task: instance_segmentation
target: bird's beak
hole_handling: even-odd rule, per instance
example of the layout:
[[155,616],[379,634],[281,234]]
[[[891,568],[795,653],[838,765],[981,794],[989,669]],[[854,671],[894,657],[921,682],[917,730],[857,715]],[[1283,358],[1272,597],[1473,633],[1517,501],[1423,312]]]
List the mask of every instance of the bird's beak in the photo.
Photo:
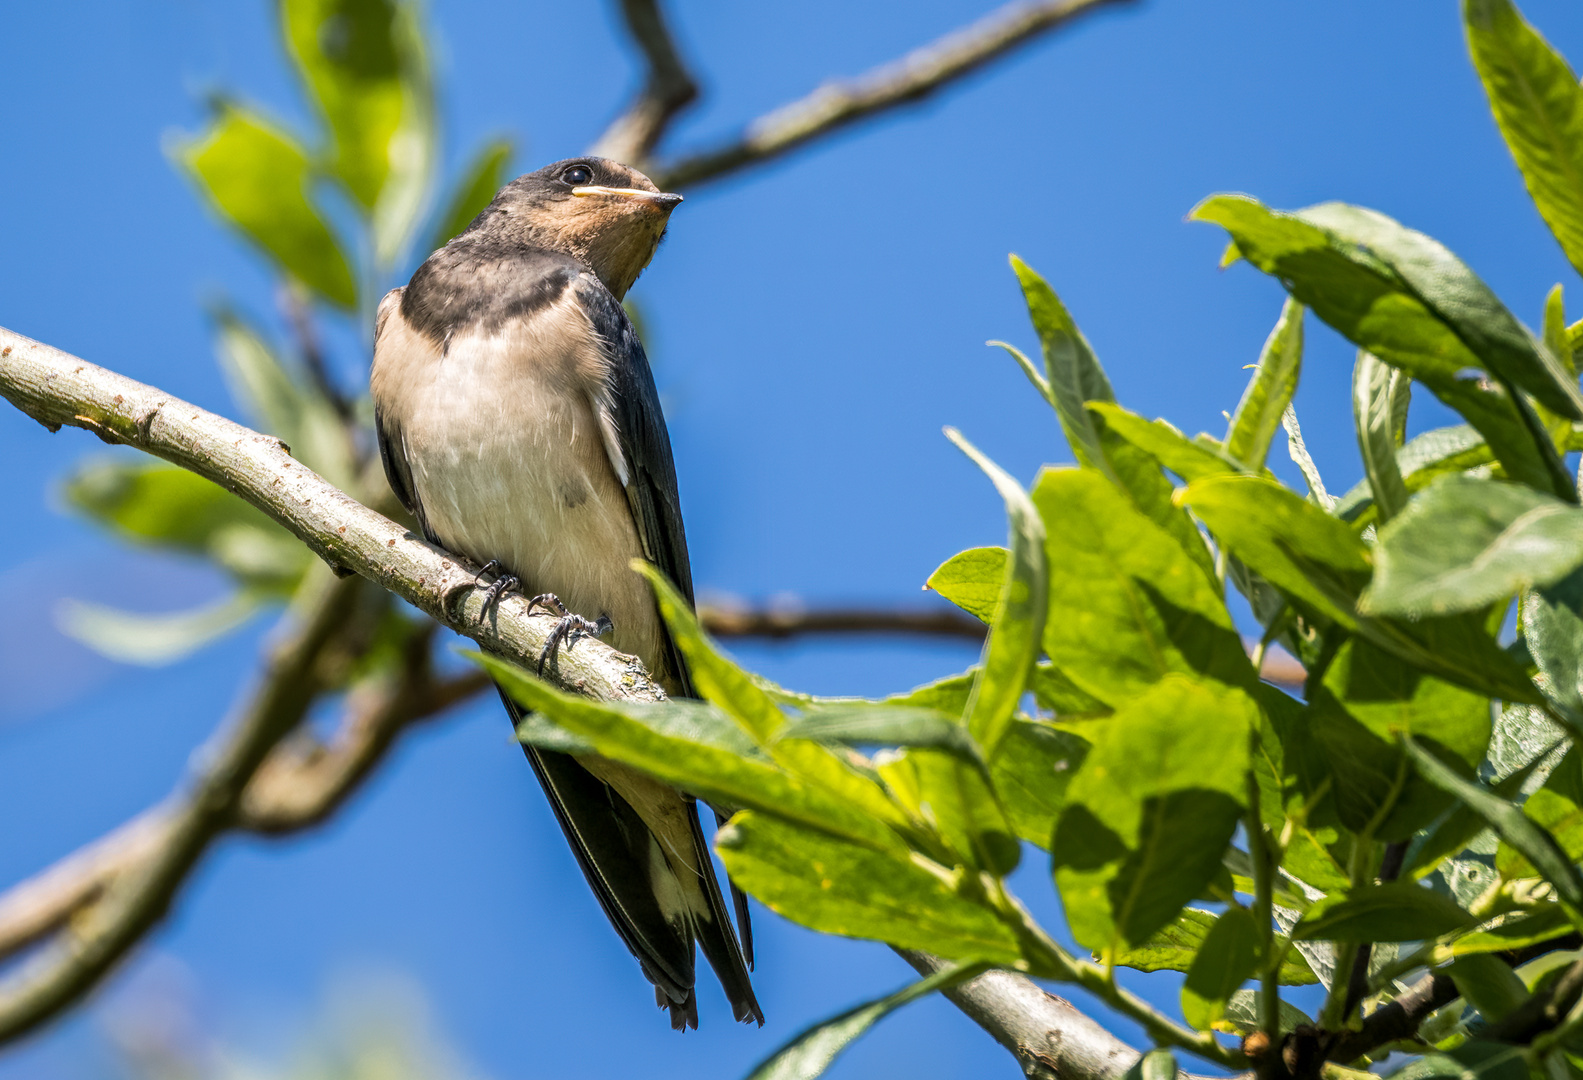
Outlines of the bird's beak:
[[633,188],[618,188],[594,185],[573,187],[572,194],[577,197],[608,196],[640,199],[646,201],[663,210],[671,210],[684,199],[680,194],[647,191]]

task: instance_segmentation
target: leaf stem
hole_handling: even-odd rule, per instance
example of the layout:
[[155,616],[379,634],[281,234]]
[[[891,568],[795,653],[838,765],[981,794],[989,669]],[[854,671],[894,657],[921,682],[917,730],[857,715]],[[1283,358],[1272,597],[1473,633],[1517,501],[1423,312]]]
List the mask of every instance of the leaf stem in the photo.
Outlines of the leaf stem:
[[[1272,1047],[1278,1045],[1280,1033],[1279,990],[1278,970],[1280,962],[1274,946],[1273,879],[1276,865],[1262,821],[1260,792],[1256,773],[1251,769],[1246,773],[1247,793],[1247,811],[1245,826],[1254,882],[1254,898],[1253,913],[1261,934],[1260,951],[1263,961],[1259,1002],[1259,1025]],[[1265,643],[1261,642],[1254,662],[1256,669],[1262,660],[1262,654]],[[1250,740],[1257,742],[1257,731],[1250,733]]]

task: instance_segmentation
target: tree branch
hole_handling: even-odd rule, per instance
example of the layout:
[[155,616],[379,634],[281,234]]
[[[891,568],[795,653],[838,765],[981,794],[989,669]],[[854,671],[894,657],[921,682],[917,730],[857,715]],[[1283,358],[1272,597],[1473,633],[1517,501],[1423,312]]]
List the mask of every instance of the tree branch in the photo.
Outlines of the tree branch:
[[[1088,1080],[1120,1080],[1137,1061],[1141,1054],[1066,1001],[1047,992],[1025,976],[1005,971],[992,971],[942,992],[953,1004],[1014,1055],[1029,1080],[1066,1080],[1075,1076]],[[946,966],[946,962],[923,952],[898,948],[894,950],[921,975],[930,975]]]
[[597,140],[590,153],[628,163],[644,161],[663,136],[673,118],[698,96],[698,88],[681,58],[660,10],[658,0],[621,0],[621,11],[628,30],[645,57],[648,69],[645,82],[626,109]]
[[1123,0],[1043,0],[1008,4],[975,23],[852,80],[828,82],[804,98],[788,104],[752,122],[742,136],[722,146],[673,161],[645,164],[645,170],[661,189],[672,190],[689,187],[773,159],[805,143],[873,115],[921,99],[975,71],[1016,48],[1094,9]]

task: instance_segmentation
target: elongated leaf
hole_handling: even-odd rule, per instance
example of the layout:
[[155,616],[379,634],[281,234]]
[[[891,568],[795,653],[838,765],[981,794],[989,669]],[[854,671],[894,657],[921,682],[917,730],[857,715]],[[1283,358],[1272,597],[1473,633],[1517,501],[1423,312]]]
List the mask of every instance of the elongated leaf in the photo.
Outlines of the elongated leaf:
[[1057,408],[1057,402],[1053,391],[1046,377],[1032,361],[1019,349],[1004,341],[992,340],[985,343],[990,346],[1000,347],[1013,358],[1030,382],[1052,408]]
[[358,299],[350,265],[332,231],[309,198],[310,169],[307,155],[295,141],[257,114],[237,104],[223,104],[206,134],[181,146],[176,156],[220,215],[260,247],[289,275],[332,303],[351,310]]
[[1174,1054],[1169,1049],[1157,1048],[1143,1054],[1124,1076],[1122,1080],[1172,1080],[1180,1074]]
[[1530,1074],[1524,1056],[1524,1047],[1493,1041],[1471,1040],[1448,1052],[1432,1052],[1390,1074],[1391,1080],[1529,1080]]
[[690,605],[658,570],[642,560],[634,560],[631,567],[649,580],[662,615],[688,666],[694,685],[701,695],[727,712],[780,766],[818,785],[852,805],[861,807],[880,821],[903,825],[904,818],[876,782],[852,769],[849,764],[815,741],[795,738],[778,738],[788,719],[774,698],[749,675],[718,650],[711,639],[703,632]]
[[1090,403],[1088,407],[1091,412],[1103,418],[1106,426],[1135,447],[1155,458],[1162,466],[1188,481],[1204,477],[1245,471],[1241,463],[1203,435],[1191,440],[1163,419],[1149,421],[1112,403]]
[[[1557,765],[1540,789],[1532,793],[1523,805],[1524,815],[1546,830],[1571,862],[1576,863],[1583,855],[1583,760],[1575,748],[1571,748]],[[1496,854],[1496,868],[1503,878],[1511,880],[1536,874],[1536,868],[1509,843],[1503,842]]]
[[1476,920],[1446,896],[1414,883],[1398,882],[1362,885],[1323,898],[1307,911],[1291,933],[1294,940],[1411,941],[1434,937],[1473,924]]
[[1230,423],[1225,444],[1226,452],[1253,470],[1260,470],[1264,465],[1270,444],[1281,425],[1281,419],[1294,394],[1299,380],[1303,347],[1303,306],[1288,298],[1276,323],[1265,343],[1256,370]]
[[1084,406],[1089,401],[1115,401],[1114,392],[1092,349],[1060,299],[1043,278],[1014,255],[1010,257],[1011,265],[1021,284],[1030,317],[1039,336],[1045,359],[1047,384],[1060,422],[1078,462],[1106,473],[1118,485],[1122,482],[1114,471],[1100,441],[1100,437]]
[[507,180],[506,168],[514,152],[514,144],[508,136],[488,141],[465,167],[435,224],[435,230],[429,241],[429,250],[436,250],[461,233],[489,204]]
[[1050,569],[1050,616],[1045,623],[1044,648],[1051,660],[1080,690],[1115,707],[1171,673],[1202,673],[1232,684],[1249,685],[1257,681],[1222,600],[1199,567],[1172,538],[1137,510],[1123,494],[1091,470],[1047,469],[1039,476],[1032,497],[1048,529],[1048,565]]
[[[1290,292],[1353,342],[1420,381],[1482,433],[1512,478],[1565,499],[1573,495],[1570,478],[1536,416],[1515,388],[1520,386],[1556,412],[1575,418],[1583,415],[1583,397],[1547,350],[1504,307],[1471,271],[1438,243],[1379,214],[1340,204],[1327,204],[1291,214],[1275,212],[1244,196],[1215,196],[1196,207],[1191,216],[1227,227],[1250,263],[1285,282]],[[1469,369],[1488,371],[1495,380],[1464,377]]]
[[[1245,1035],[1261,1028],[1260,1016],[1262,992],[1250,990],[1241,990],[1234,994],[1228,1003],[1223,1021],[1216,1026],[1218,1030]],[[1280,1029],[1283,1034],[1288,1033],[1303,1025],[1313,1026],[1311,1017],[1283,998],[1278,1004]]]
[[993,785],[1002,802],[1007,818],[1018,836],[1049,851],[1056,821],[1072,778],[1085,759],[1090,746],[1088,740],[1076,734],[1036,722],[1014,720],[1008,729],[1001,754],[997,755],[992,767]]
[[1043,521],[1023,487],[952,429],[946,428],[946,435],[986,473],[1005,502],[1010,528],[1010,555],[984,651],[981,670],[967,705],[964,721],[988,760],[994,759],[1005,731],[1026,688],[1030,673],[1039,652],[1050,596]]
[[1493,1022],[1503,1018],[1530,996],[1523,982],[1508,964],[1496,957],[1480,953],[1460,957],[1444,969],[1454,982],[1462,997],[1485,1019]]
[[1220,476],[1193,481],[1178,497],[1181,504],[1190,507],[1227,549],[1293,599],[1350,629],[1357,624],[1353,609],[1357,595],[1370,577],[1369,549],[1343,523],[1273,481],[1247,476]]
[[1259,962],[1260,933],[1257,922],[1247,909],[1233,906],[1229,908],[1214,922],[1187,974],[1181,997],[1184,1019],[1195,1028],[1207,1030],[1223,1016],[1227,1001],[1254,972]]
[[62,489],[67,503],[134,544],[201,556],[219,565],[251,591],[268,595],[285,595],[293,589],[314,556],[281,526],[245,501],[192,472],[162,463],[105,459],[86,462]]
[[1523,640],[1542,677],[1540,684],[1549,700],[1575,715],[1583,715],[1583,568],[1572,572],[1558,581],[1525,596],[1520,609]]
[[1430,782],[1454,795],[1477,813],[1510,845],[1528,859],[1555,888],[1561,900],[1575,910],[1583,903],[1583,879],[1553,838],[1544,828],[1525,816],[1519,807],[1492,792],[1483,785],[1460,775],[1423,748],[1413,739],[1403,742],[1420,773]]
[[791,720],[781,730],[779,737],[858,745],[918,747],[944,750],[972,763],[982,764],[981,750],[963,726],[947,714],[934,709],[855,701],[806,707],[801,716]]
[[810,1080],[823,1074],[843,1050],[864,1034],[876,1023],[895,1010],[931,993],[953,987],[974,977],[988,968],[982,964],[960,964],[949,966],[894,993],[849,1010],[806,1029],[754,1069],[747,1080]]
[[110,658],[128,664],[159,667],[185,657],[249,621],[267,602],[263,595],[243,590],[191,610],[168,613],[134,613],[76,599],[62,600],[56,611],[56,624],[62,632]]
[[1583,273],[1583,89],[1569,64],[1522,16],[1509,0],[1464,0],[1463,11],[1470,51],[1501,133],[1521,172],[1530,195],[1572,265]]
[[1258,722],[1258,708],[1244,692],[1219,684],[1172,675],[1119,709],[1113,717],[1091,724],[1093,746],[1067,791],[1052,846],[1054,873],[1075,939],[1098,952],[1143,942],[1171,920],[1220,870],[1221,857],[1237,825],[1244,794],[1250,732]]
[[622,762],[694,794],[726,805],[765,810],[803,827],[825,830],[830,835],[880,851],[905,852],[905,846],[883,823],[860,808],[767,763],[752,760],[731,750],[659,729],[638,719],[627,709],[562,693],[501,659],[478,653],[463,653],[482,666],[520,705],[543,714],[592,746],[599,755]]
[[963,610],[987,623],[992,621],[1007,572],[1008,550],[1003,547],[980,547],[965,550],[953,556],[932,573],[926,582],[926,586]]
[[1456,939],[1450,946],[1452,954],[1456,956],[1513,951],[1554,939],[1569,933],[1572,927],[1565,913],[1555,904],[1548,908],[1533,912],[1518,912],[1502,916],[1492,925]]
[[1460,475],[1442,478],[1417,497],[1401,517],[1380,531],[1374,580],[1359,607],[1372,613],[1413,617],[1476,610],[1533,586],[1553,585],[1583,563],[1583,510],[1528,487]]
[[942,861],[1003,877],[1017,866],[1021,851],[1017,836],[1003,810],[982,763],[950,751],[916,747],[903,752],[880,755],[875,766],[890,793],[918,819],[927,821],[944,845],[945,852],[936,857]]
[[[1194,908],[1186,908],[1176,919],[1137,947],[1119,949],[1115,955],[1116,965],[1146,972],[1162,970],[1188,972],[1218,916],[1214,913]],[[1297,950],[1286,950],[1278,976],[1281,985],[1309,985],[1319,981]],[[1283,947],[1286,938],[1277,936],[1277,948]]]
[[1353,406],[1356,431],[1378,521],[1384,523],[1399,513],[1407,503],[1408,493],[1397,460],[1396,452],[1394,395],[1395,371],[1365,350],[1359,350],[1353,380]]
[[882,704],[897,707],[914,707],[934,710],[960,719],[977,676],[977,667],[961,674],[947,677],[883,699]]
[[286,44],[301,77],[332,133],[330,166],[357,203],[374,212],[376,259],[383,265],[390,262],[404,242],[424,202],[435,151],[433,92],[415,8],[399,0],[281,0],[280,11]]
[[1323,509],[1332,510],[1336,500],[1328,492],[1316,464],[1306,447],[1294,407],[1289,404],[1281,420],[1287,435],[1289,456],[1304,477],[1312,499]]
[[778,913],[799,924],[824,933],[878,940],[903,948],[920,949],[948,959],[1012,964],[1022,958],[1014,933],[987,908],[962,897],[941,877],[901,854],[882,854],[753,810],[736,814],[717,836],[715,844],[733,881]]
[[[1427,431],[1409,441],[1397,453],[1397,463],[1408,492],[1415,493],[1424,489],[1437,477],[1455,472],[1464,472],[1494,461],[1488,445],[1474,429],[1465,424]],[[1369,481],[1365,479],[1339,499],[1334,509],[1335,515],[1359,527],[1372,523],[1376,517]]]

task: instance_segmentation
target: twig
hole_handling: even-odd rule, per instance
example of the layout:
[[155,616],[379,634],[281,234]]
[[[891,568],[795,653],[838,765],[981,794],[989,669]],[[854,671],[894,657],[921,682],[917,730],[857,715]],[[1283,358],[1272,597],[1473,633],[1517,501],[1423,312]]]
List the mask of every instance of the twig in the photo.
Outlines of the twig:
[[[358,573],[494,653],[531,665],[557,622],[550,614],[529,615],[525,597],[506,596],[484,616],[482,590],[474,587],[477,569],[360,503],[293,459],[279,440],[254,431],[147,386],[0,327],[0,395],[53,431],[66,424],[91,431],[107,442],[128,444],[191,470],[227,488],[279,522],[340,573]],[[559,687],[605,700],[663,701],[664,695],[636,657],[625,656],[594,638],[582,638],[546,673]]]
[[353,417],[352,404],[335,384],[330,375],[321,343],[313,321],[310,301],[303,287],[295,281],[288,280],[281,284],[277,293],[280,310],[295,336],[298,353],[315,387],[344,422]]
[[1123,0],[1043,0],[1039,2],[1007,4],[981,20],[852,80],[827,83],[802,99],[783,106],[751,123],[741,137],[717,148],[676,160],[651,165],[645,170],[663,190],[684,188],[773,159],[807,142],[865,118],[923,98],[973,72],[1041,34],[1061,26],[1090,11]]
[[631,164],[643,162],[664,135],[672,119],[698,96],[698,87],[680,57],[656,0],[621,0],[621,11],[628,30],[644,55],[648,69],[644,83],[625,110],[598,139],[591,153]]
[[978,619],[957,610],[912,610],[892,608],[852,608],[802,609],[786,607],[752,608],[720,603],[706,603],[699,607],[699,619],[710,633],[722,638],[759,638],[782,639],[811,634],[883,633],[950,637],[975,642],[983,642],[987,627]]

